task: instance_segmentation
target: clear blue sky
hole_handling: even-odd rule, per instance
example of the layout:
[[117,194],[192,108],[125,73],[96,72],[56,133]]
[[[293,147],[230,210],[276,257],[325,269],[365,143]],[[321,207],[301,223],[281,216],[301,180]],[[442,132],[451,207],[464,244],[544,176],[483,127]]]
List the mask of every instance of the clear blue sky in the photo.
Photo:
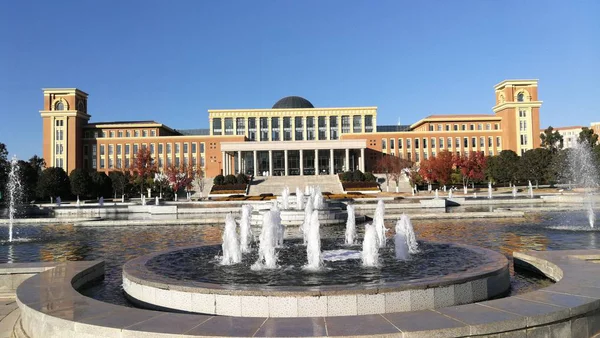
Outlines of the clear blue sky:
[[347,1],[78,1],[5,1],[0,12],[0,141],[6,143],[11,154],[24,158],[41,153],[41,127],[42,87],[76,87],[90,93],[88,108],[94,121],[153,119],[179,129],[208,127],[207,109],[268,108],[282,96],[303,95],[316,106],[378,106],[378,124],[409,124],[429,114],[453,114],[490,113],[494,103],[493,86],[506,78],[538,78],[542,108],[542,127],[582,124],[600,120],[600,1],[591,0],[563,1]]

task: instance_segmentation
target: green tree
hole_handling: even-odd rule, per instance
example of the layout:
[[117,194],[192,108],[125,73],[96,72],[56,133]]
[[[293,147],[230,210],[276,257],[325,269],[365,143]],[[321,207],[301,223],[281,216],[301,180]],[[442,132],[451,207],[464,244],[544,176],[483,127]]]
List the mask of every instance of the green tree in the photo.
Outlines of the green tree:
[[91,190],[91,186],[92,182],[90,176],[88,172],[82,169],[74,169],[69,176],[71,191],[76,196],[79,201],[80,196],[86,196]]
[[116,197],[117,194],[124,195],[126,190],[129,183],[129,179],[123,172],[119,171],[113,171],[109,173],[110,182],[111,180],[112,189]]
[[36,190],[39,178],[45,166],[45,160],[35,155],[27,161],[18,160],[18,163],[20,168],[19,172],[20,174],[20,178],[23,188],[24,200],[27,202],[33,201],[36,197]]
[[547,170],[547,175],[548,179],[551,183],[555,182],[566,183],[572,181],[570,166],[569,161],[569,153],[573,150],[568,148],[558,151],[552,158]]
[[524,180],[528,180],[535,181],[536,187],[539,187],[539,181],[548,180],[549,176],[549,168],[552,161],[552,151],[544,148],[538,148],[526,151],[520,159],[519,172],[519,177]]
[[583,126],[582,130],[579,135],[578,139],[578,143],[582,144],[587,142],[588,147],[595,147],[598,142],[598,135],[594,133],[594,130]]
[[516,183],[518,177],[519,169],[519,157],[514,151],[510,150],[503,150],[498,155],[495,163],[496,167],[493,176],[498,183]]
[[98,198],[106,196],[110,196],[112,191],[112,184],[110,178],[103,172],[99,172],[95,171],[90,174],[91,182],[91,187],[90,191],[92,196]]
[[37,193],[39,197],[43,199],[48,198],[60,196],[64,198],[64,197],[69,196],[70,191],[69,186],[70,188],[69,178],[66,173],[62,168],[58,167],[50,167],[43,170],[39,178],[37,186]]
[[8,174],[10,170],[10,163],[8,160],[8,152],[5,144],[0,142],[0,194],[3,198],[5,192],[8,181]]
[[563,136],[556,130],[555,131],[551,125],[540,135],[541,141],[541,147],[551,151],[553,153],[555,153],[559,150],[563,148],[564,144]]

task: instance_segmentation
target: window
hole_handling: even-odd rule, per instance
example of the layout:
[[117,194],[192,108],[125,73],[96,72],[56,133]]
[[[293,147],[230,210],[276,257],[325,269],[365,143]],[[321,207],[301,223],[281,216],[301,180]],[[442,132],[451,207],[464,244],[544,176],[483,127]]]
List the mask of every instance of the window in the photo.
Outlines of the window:
[[415,138],[414,141],[415,149],[419,149],[419,139]]
[[501,139],[500,137],[496,137],[496,147],[501,147]]
[[354,115],[353,118],[353,133],[361,133],[362,131],[362,123],[361,125],[362,120],[362,116],[358,115]]
[[103,156],[105,155],[105,149],[104,145],[100,145],[100,155]]
[[373,132],[373,116],[371,115],[365,115],[365,132]]
[[342,133],[350,133],[350,116],[342,116]]
[[425,153],[423,155],[424,160],[427,160],[428,159],[428,155],[429,154]]
[[315,138],[315,126],[314,117],[310,116],[312,117],[306,117],[306,130],[307,134],[306,136],[306,140],[314,140]]
[[386,139],[383,139],[381,140],[382,144],[382,150],[386,150],[387,149],[386,144]]
[[153,143],[151,143],[150,145],[149,143],[149,148],[150,154],[152,154],[153,156],[155,148]]
[[326,138],[326,117],[324,116],[319,116],[318,119],[318,139],[321,140],[325,140]]
[[188,143],[184,143],[183,148],[183,153],[186,154],[187,154],[189,149],[189,145]]
[[200,153],[204,153],[205,145],[204,143],[200,143]]
[[239,117],[237,118],[236,119],[236,135],[245,135],[245,118]]
[[122,162],[121,158],[118,158],[116,164],[116,168],[121,168],[122,164]]
[[192,147],[191,150],[192,154],[195,154],[197,151],[197,143],[192,143]]
[[519,117],[523,117],[523,118],[527,117],[526,110],[519,110]]
[[122,147],[119,143],[116,147],[116,153],[117,155],[121,155]]
[[488,137],[488,148],[492,148],[493,146],[493,139],[492,137]]
[[429,123],[428,130],[430,131],[434,131],[434,125],[430,124]]
[[204,157],[200,157],[200,164],[203,168],[205,165],[205,159]]
[[113,155],[114,147],[113,145],[109,145],[108,148],[108,155]]
[[471,131],[475,129],[474,124],[470,124],[469,128]]
[[96,158],[92,158],[92,167],[93,169],[97,169],[97,160]]
[[478,128],[476,129],[481,130],[483,129],[483,125],[480,123],[479,125],[478,123]]
[[427,139],[425,138],[423,138],[423,144],[422,142],[423,146],[423,149],[426,149],[427,147]]
[[454,129],[453,127],[454,131],[458,131],[458,125],[456,124],[454,124]]
[[105,168],[105,161],[106,160],[102,159],[100,161],[100,168],[103,169]]
[[475,148],[477,144],[476,143],[476,138],[474,137],[472,137],[471,142],[472,140],[471,144],[473,148]]
[[[330,132],[329,139],[332,140],[337,140],[338,138],[338,120],[337,116],[330,116],[329,119],[330,128]],[[372,130],[372,125],[371,127],[371,132]],[[366,120],[365,123],[367,123]]]
[[60,101],[55,104],[55,110],[59,110],[60,111],[65,110],[65,106],[63,102],[61,101]]
[[251,117],[249,118],[248,119],[248,137],[250,141],[256,141],[256,119],[255,117]]
[[118,136],[119,138],[123,137],[123,132],[121,131],[118,132]]
[[180,143],[175,143],[175,154],[178,155],[179,155],[180,151]]
[[442,125],[440,124],[438,124],[438,128],[437,129],[438,131],[442,131]]
[[145,137],[147,137],[147,131],[145,130],[142,131],[142,136]]
[[418,155],[421,155],[417,152],[416,154],[415,152],[415,161],[418,162],[420,161],[420,156]]
[[268,118],[266,117],[260,117],[259,121],[260,125],[260,141],[268,141],[269,135],[268,122]]
[[407,139],[406,141],[406,145],[407,149],[411,149],[411,139]]
[[445,129],[446,131],[450,131],[450,125],[448,124],[445,125],[446,128]]
[[523,135],[525,134],[521,135],[520,134],[521,145],[527,145],[527,135]]
[[466,136],[463,140],[463,146],[464,148],[468,148],[468,139]]
[[[407,157],[408,161],[412,161],[412,153],[409,152],[407,155]],[[408,139],[407,142],[408,144]]]
[[480,148],[483,148],[485,145],[485,139],[484,137],[480,137]]
[[152,136],[152,137],[156,136],[156,131],[155,130],[151,130],[150,132],[150,136]]
[[398,139],[398,149],[403,149],[403,139]]
[[462,124],[461,129],[462,131],[466,131],[466,124]]
[[292,132],[291,117],[284,117],[283,120],[283,130],[284,128],[283,136],[283,140],[286,141],[291,141],[292,139]]
[[455,141],[455,148],[460,148],[460,138],[456,138]]
[[169,143],[167,143],[166,146],[166,152],[168,155],[172,154],[171,148],[171,144]]
[[181,158],[177,157],[175,159],[175,165],[176,167],[180,167],[180,159]]
[[452,138],[447,138],[447,147],[450,148],[452,147]]
[[390,150],[392,150],[392,152],[395,148],[395,144],[394,139],[390,139]]
[[133,155],[136,156],[137,156],[138,150],[138,146],[139,145],[135,144],[133,146]]
[[225,135],[233,135],[233,118],[226,118],[224,119],[225,129]]
[[222,133],[222,122],[221,118],[213,118],[213,135],[221,135]]
[[279,141],[280,139],[280,121],[279,117],[272,117],[271,120],[271,141]]
[[296,117],[294,118],[295,126],[295,140],[303,140],[303,132],[304,128],[303,123],[303,118],[301,117]]
[[134,132],[134,137],[139,137],[139,132],[140,131],[136,130]]
[[499,125],[497,122],[494,126],[494,130],[499,130]]
[[84,145],[83,149],[83,153],[86,157],[88,154],[88,146],[86,145]]
[[158,154],[161,155],[163,154],[163,144],[161,143],[159,144],[158,145]]
[[444,138],[439,138],[439,148],[444,148]]
[[432,149],[435,148],[435,138],[431,138],[431,147]]
[[519,102],[523,102],[524,100],[524,94],[525,93],[521,92],[517,94],[517,101]]
[[126,137],[131,137],[131,133],[128,129],[128,131],[126,131]]

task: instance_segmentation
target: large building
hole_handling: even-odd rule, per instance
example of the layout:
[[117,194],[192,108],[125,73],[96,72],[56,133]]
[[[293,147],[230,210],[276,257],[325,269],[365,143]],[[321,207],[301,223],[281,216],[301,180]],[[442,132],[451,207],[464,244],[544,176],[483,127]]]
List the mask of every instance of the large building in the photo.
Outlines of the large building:
[[[579,138],[579,135],[583,129],[583,126],[570,126],[566,127],[559,127],[555,128],[563,138],[563,148],[571,148],[576,145]],[[600,122],[591,122],[589,129],[593,130],[595,134],[600,135]]]
[[269,109],[208,110],[209,129],[173,129],[154,121],[89,122],[91,116],[88,112],[88,94],[75,88],[43,88],[44,106],[40,113],[43,120],[43,155],[48,165],[60,167],[69,172],[76,168],[105,171],[133,169],[135,155],[141,147],[148,147],[157,166],[161,168],[186,165],[202,168],[208,177],[224,174],[246,173],[256,175],[305,175],[328,174],[357,169],[371,171],[377,159],[384,154],[398,156],[418,163],[445,150],[460,154],[466,154],[477,151],[491,156],[508,149],[520,153],[540,146],[540,124],[539,111],[542,103],[538,98],[538,80],[506,80],[494,86],[496,104],[492,107],[493,114],[469,115],[430,115],[410,125],[377,125],[377,107],[316,108],[306,99],[296,96],[284,97]]

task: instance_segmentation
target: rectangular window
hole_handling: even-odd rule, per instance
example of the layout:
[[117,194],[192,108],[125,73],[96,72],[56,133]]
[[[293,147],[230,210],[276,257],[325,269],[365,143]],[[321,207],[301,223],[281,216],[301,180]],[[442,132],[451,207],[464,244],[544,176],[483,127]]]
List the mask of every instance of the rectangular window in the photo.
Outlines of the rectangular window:
[[134,136],[137,137],[139,137],[139,131],[137,130],[134,131]]
[[103,169],[105,168],[105,159],[100,159],[100,168]]
[[272,117],[271,120],[271,141],[279,141],[280,139],[280,128],[279,117]]
[[150,154],[154,155],[154,149],[155,151],[154,143],[150,143],[152,144],[149,144],[149,148]]
[[306,139],[309,140],[314,140],[315,138],[315,126],[314,117],[310,116],[312,117],[306,117],[306,129],[307,135]]
[[371,115],[365,115],[365,132],[373,132],[373,116]]
[[488,137],[488,148],[492,148],[493,146],[493,139],[492,137]]
[[116,146],[116,153],[117,155],[121,155],[122,147],[120,144]]
[[470,124],[470,130],[474,130],[475,128],[474,129],[474,124]]
[[423,138],[423,149],[427,149],[427,139],[425,138]]
[[286,141],[291,141],[292,139],[292,130],[291,117],[283,117],[283,140]]
[[485,145],[485,139],[484,137],[480,137],[480,148],[483,148]]
[[361,133],[362,131],[362,116],[358,115],[354,115],[353,118],[353,133]]
[[408,161],[412,161],[412,153],[408,152],[410,153],[407,153],[407,157]]
[[131,133],[128,129],[126,132],[126,137],[131,137]]
[[450,131],[450,125],[448,124],[445,125],[445,130],[448,131]]
[[466,124],[462,124],[461,129],[462,131],[466,131],[467,129],[466,128]]
[[411,139],[407,139],[406,141],[406,145],[407,149],[411,149]]
[[458,131],[458,125],[456,124],[454,124],[454,129],[453,127],[454,131]]
[[205,151],[205,145],[204,143],[200,143],[200,153],[204,153]]
[[233,118],[224,118],[224,123],[225,135],[233,135]]
[[428,158],[428,153],[424,153],[423,156],[424,160],[427,160]]
[[501,147],[501,137],[496,137],[496,147],[499,147],[497,148]]
[[386,139],[383,139],[381,140],[382,144],[382,150],[386,150],[387,148],[386,143]]
[[419,140],[420,139],[416,138],[414,140],[414,145],[415,149],[419,149]]
[[321,140],[325,140],[326,138],[326,117],[324,116],[319,116],[318,119],[318,139]]
[[468,138],[466,137],[464,137],[464,141],[463,144],[464,148],[468,148]]
[[329,133],[330,133],[329,138],[331,140],[337,140],[338,138],[338,120],[337,116],[330,116],[329,119],[330,128]]
[[394,138],[390,139],[390,150],[392,150],[392,152],[395,148],[394,139],[392,139]]
[[119,168],[120,169],[122,165],[122,161],[121,158],[117,158],[117,163],[116,161],[117,165],[116,163],[116,168]]
[[86,157],[88,154],[88,146],[86,145],[84,145],[83,149],[83,153]]
[[269,135],[268,122],[268,118],[266,117],[260,117],[259,122],[260,120],[260,141],[268,141]]
[[236,118],[236,135],[245,135],[245,118],[241,117],[237,117],[239,118]]
[[137,156],[138,150],[138,144],[134,144],[133,147],[133,155],[136,156]]
[[103,156],[105,155],[105,149],[104,145],[100,145],[100,155]]
[[197,143],[192,143],[192,147],[191,150],[192,154],[195,154],[197,151]]
[[163,153],[163,144],[161,143],[159,144],[158,145],[158,154],[162,155]]
[[118,136],[119,138],[123,137],[123,132],[122,131],[118,131]]
[[350,133],[350,116],[349,116],[345,115],[347,116],[342,116],[342,132],[343,134],[348,133]]
[[415,153],[415,160],[416,162],[420,162],[420,155],[417,151],[417,153]]
[[521,143],[521,145],[527,145],[527,135],[520,135]]
[[398,139],[398,149],[403,149],[403,139]]
[[438,128],[437,129],[438,131],[442,131],[442,125],[440,124],[438,124]]
[[110,138],[114,138],[115,135],[114,131],[110,131],[109,134],[109,136]]
[[256,141],[256,118],[254,117],[249,117],[248,120],[248,139],[251,141]]
[[180,152],[180,143],[175,143],[175,154],[178,156]]
[[432,149],[435,148],[435,138],[431,138],[431,147]]
[[150,136],[152,136],[152,137],[156,136],[156,131],[155,130],[151,130],[150,132]]
[[444,138],[439,138],[439,148],[444,148]]
[[222,122],[221,118],[213,118],[213,135],[221,135],[222,133]]
[[303,129],[304,131],[303,118],[301,117],[296,117],[294,118],[295,126],[295,140],[303,140]]
[[476,138],[474,137],[472,137],[472,141],[471,143],[473,148],[477,147],[476,146]]
[[202,155],[202,157],[200,157],[200,164],[203,168],[205,165],[205,159]]
[[188,143],[184,143],[183,146],[183,152],[184,154],[188,154],[189,146],[189,144]]
[[428,131],[434,131],[434,125],[430,124],[428,126]]
[[456,138],[455,141],[455,148],[460,148],[460,138]]
[[92,158],[92,167],[93,169],[97,169],[97,160],[96,158]]
[[142,131],[142,136],[145,137],[147,137],[147,131],[145,130]]

